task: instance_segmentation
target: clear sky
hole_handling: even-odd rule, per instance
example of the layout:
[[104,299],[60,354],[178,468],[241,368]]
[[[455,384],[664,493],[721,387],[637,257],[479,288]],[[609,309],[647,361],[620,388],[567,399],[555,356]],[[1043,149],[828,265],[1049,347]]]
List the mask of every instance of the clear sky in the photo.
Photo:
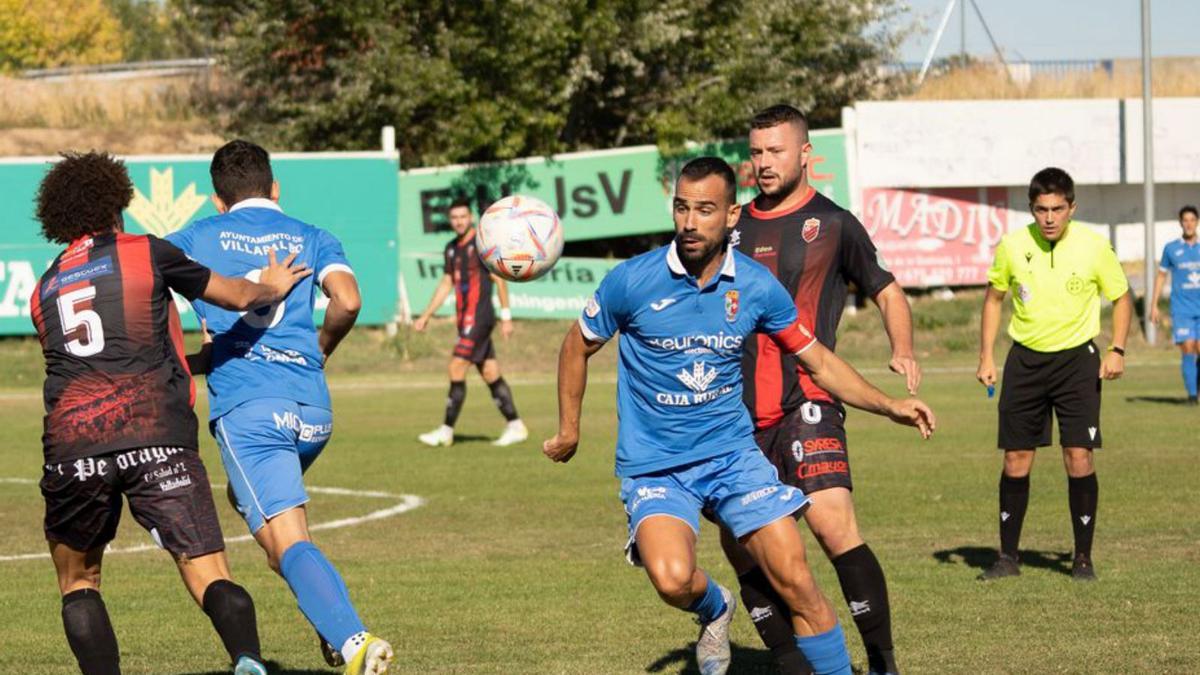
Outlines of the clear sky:
[[[975,0],[1006,58],[1033,60],[1114,58],[1139,58],[1141,53],[1140,32],[1141,0]],[[1152,0],[1152,42],[1154,56],[1200,56],[1200,0]],[[939,21],[949,0],[906,0],[911,10],[900,17],[901,22],[915,23],[922,28],[905,42],[899,53],[900,61],[920,62],[931,44]],[[992,54],[992,48],[969,0],[965,0],[967,11],[966,39],[968,54]],[[952,55],[960,50],[960,17],[956,6],[936,56]]]

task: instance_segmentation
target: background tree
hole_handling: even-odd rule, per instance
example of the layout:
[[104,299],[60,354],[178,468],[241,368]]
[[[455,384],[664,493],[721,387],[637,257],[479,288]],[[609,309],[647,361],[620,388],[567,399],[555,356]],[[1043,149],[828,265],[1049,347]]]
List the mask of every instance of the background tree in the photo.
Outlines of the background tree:
[[104,0],[74,0],[70,2],[55,2],[35,0],[0,0],[0,71],[9,72],[23,69],[118,62],[122,60],[124,37],[121,26]]

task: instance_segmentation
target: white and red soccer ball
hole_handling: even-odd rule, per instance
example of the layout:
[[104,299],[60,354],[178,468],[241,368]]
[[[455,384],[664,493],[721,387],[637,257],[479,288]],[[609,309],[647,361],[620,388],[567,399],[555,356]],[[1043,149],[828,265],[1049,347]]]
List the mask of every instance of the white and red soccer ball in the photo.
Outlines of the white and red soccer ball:
[[480,220],[476,234],[476,243],[482,263],[493,273],[507,280],[522,282],[536,279],[550,270],[561,256],[564,243],[563,230],[559,217],[553,209],[541,200],[523,195],[511,195],[498,200],[485,210]]

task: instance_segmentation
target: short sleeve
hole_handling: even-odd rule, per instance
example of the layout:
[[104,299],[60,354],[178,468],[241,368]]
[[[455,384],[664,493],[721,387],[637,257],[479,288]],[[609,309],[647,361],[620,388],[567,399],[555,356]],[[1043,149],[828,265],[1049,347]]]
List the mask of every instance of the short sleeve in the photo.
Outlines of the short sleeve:
[[628,317],[626,307],[626,262],[612,269],[603,279],[592,297],[587,303],[579,321],[582,333],[589,340],[595,342],[604,342],[612,338],[624,325]]
[[987,274],[988,283],[999,292],[1007,292],[1010,286],[1011,278],[1011,272],[1010,259],[1006,242],[1003,238],[995,249],[994,260]]
[[190,301],[194,300],[201,296],[206,288],[212,273],[210,269],[192,260],[178,247],[172,243],[153,236],[148,236],[154,265],[168,287]]
[[873,297],[896,280],[894,275],[883,266],[879,252],[861,222],[851,214],[846,211],[841,232],[841,262],[844,275],[852,281],[866,296]]
[[797,354],[803,353],[817,341],[810,329],[799,322],[795,304],[785,288],[772,276],[767,280],[765,301],[757,322],[756,331],[768,335],[788,353]]
[[1163,248],[1159,266],[1162,271],[1173,271],[1175,268],[1172,257],[1169,250],[1170,244]]
[[317,240],[318,244],[314,265],[318,285],[322,285],[325,278],[330,272],[345,272],[353,275],[353,270],[350,265],[340,241],[332,234],[324,230],[318,230]]
[[1114,301],[1126,293],[1129,289],[1128,280],[1112,247],[1106,244],[1099,246],[1096,258],[1096,280],[1102,292],[1108,300]]

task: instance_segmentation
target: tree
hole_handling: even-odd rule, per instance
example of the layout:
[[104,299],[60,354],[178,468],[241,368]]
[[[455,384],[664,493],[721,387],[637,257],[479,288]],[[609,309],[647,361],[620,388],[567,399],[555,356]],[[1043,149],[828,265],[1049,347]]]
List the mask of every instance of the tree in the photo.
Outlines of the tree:
[[0,71],[69,65],[86,65],[121,61],[122,56],[123,36],[121,27],[103,0],[75,0],[71,3],[30,0],[0,0]]
[[406,166],[503,159],[565,151],[648,143],[676,149],[689,139],[704,140],[745,133],[746,119],[756,108],[786,100],[810,111],[816,123],[836,123],[842,105],[875,93],[885,84],[877,66],[895,47],[900,36],[881,27],[895,9],[895,0],[488,0],[472,3],[420,0],[365,0],[348,4],[310,0],[192,0],[198,24],[212,41],[211,49],[242,87],[226,104],[235,131],[284,149],[343,149],[375,147],[380,126],[394,123]]

